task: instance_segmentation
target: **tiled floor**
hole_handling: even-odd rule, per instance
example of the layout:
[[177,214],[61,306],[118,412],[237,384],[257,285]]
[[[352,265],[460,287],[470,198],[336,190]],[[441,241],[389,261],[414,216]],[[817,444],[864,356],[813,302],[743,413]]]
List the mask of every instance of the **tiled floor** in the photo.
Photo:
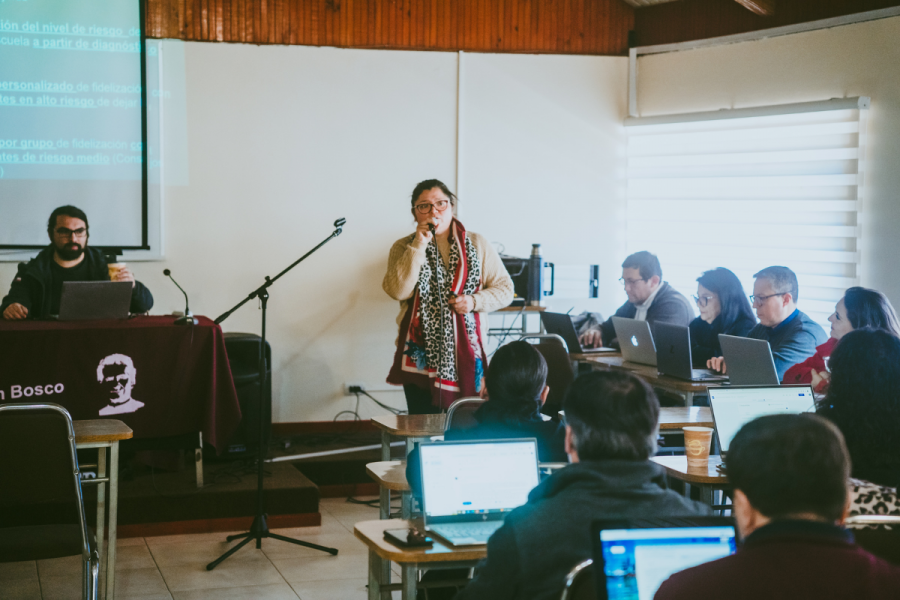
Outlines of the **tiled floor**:
[[[276,540],[264,540],[262,549],[258,550],[250,543],[211,572],[205,571],[205,565],[233,545],[224,543],[225,533],[120,539],[117,546],[116,600],[297,600],[364,600],[367,596],[367,549],[351,532],[357,521],[378,519],[378,509],[349,503],[342,499],[325,499],[320,502],[321,527],[274,530],[280,534],[339,549],[338,557]],[[81,565],[79,556],[60,559],[0,564],[0,597],[4,600],[64,600],[80,598]]]

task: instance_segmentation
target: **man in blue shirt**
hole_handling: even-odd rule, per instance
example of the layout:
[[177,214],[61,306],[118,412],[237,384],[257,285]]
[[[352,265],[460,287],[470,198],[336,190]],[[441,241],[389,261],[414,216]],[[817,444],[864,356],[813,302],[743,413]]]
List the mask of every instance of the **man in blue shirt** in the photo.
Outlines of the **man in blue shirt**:
[[[789,268],[781,266],[773,266],[764,269],[754,275],[754,293],[750,298],[760,322],[747,334],[749,338],[769,341],[779,381],[782,380],[787,369],[813,355],[817,347],[826,341],[828,337],[821,327],[796,307],[798,296],[798,283],[796,275]],[[726,369],[723,357],[708,360],[709,368],[725,373]]]

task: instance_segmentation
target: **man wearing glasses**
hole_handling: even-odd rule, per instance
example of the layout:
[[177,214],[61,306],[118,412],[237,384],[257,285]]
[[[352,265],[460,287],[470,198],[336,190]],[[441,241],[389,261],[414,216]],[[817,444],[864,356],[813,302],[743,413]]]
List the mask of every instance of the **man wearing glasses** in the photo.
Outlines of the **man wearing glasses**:
[[[614,316],[648,321],[651,326],[656,322],[662,322],[685,326],[689,326],[694,317],[693,309],[690,302],[684,296],[662,280],[662,271],[658,258],[650,252],[641,251],[628,256],[622,264],[623,271],[621,281],[629,300],[615,312]],[[618,347],[614,328],[611,318],[598,327],[581,333],[581,343],[589,347],[599,347],[605,345],[609,347]]]
[[[828,338],[823,328],[798,309],[796,305],[798,297],[798,281],[794,272],[785,266],[771,266],[760,271],[754,275],[754,293],[749,298],[760,322],[748,333],[747,338],[769,341],[779,381],[783,380],[785,371],[792,366],[803,361],[815,353],[816,347],[824,343]],[[723,356],[708,360],[708,367],[726,374],[726,367]]]
[[[88,219],[84,212],[73,206],[63,206],[54,210],[48,221],[48,235],[52,243],[28,263],[20,263],[9,293],[3,300],[0,309],[5,320],[20,320],[28,318],[43,318],[58,314],[63,281],[102,281],[110,279],[107,262],[102,252],[98,249],[86,247],[89,235]],[[133,314],[147,312],[153,305],[152,295],[143,284],[137,281],[127,268],[122,268],[116,273],[114,281],[131,281],[133,288],[130,310]]]

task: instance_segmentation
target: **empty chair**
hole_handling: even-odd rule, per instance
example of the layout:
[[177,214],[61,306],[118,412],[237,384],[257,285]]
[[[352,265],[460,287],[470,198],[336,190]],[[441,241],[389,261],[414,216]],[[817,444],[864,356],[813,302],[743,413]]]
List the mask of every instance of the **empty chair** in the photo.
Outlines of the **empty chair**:
[[452,427],[456,429],[469,429],[475,427],[478,423],[474,416],[475,413],[486,400],[478,397],[470,397],[456,400],[448,409],[444,424],[444,430],[445,432]]
[[520,339],[528,341],[535,341],[534,346],[543,356],[547,364],[548,371],[547,384],[551,390],[541,412],[555,419],[562,407],[562,402],[569,387],[575,378],[575,374],[566,343],[560,336],[553,334],[528,334]]
[[591,559],[587,559],[573,568],[567,576],[561,597],[561,600],[594,600],[597,598],[594,573]]

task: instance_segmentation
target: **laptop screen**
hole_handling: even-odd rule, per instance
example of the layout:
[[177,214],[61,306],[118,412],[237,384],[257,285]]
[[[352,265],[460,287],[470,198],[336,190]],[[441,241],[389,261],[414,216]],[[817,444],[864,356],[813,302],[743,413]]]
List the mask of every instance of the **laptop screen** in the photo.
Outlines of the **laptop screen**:
[[536,439],[520,439],[454,443],[450,442],[420,445],[422,480],[423,509],[426,519],[457,516],[461,517],[492,514],[508,512],[526,503],[528,494],[539,482],[537,450]]
[[754,387],[708,387],[710,406],[712,411],[722,453],[727,452],[731,441],[743,425],[761,416],[773,414],[794,414],[815,411],[815,404],[812,388],[808,386],[758,386]]
[[598,576],[598,582],[605,582],[605,586],[598,589],[598,598],[638,600],[652,600],[660,585],[672,574],[734,553],[736,546],[735,531],[733,525],[651,528],[619,529],[599,529],[599,557],[595,556],[595,566],[598,558],[602,558],[603,577]]

